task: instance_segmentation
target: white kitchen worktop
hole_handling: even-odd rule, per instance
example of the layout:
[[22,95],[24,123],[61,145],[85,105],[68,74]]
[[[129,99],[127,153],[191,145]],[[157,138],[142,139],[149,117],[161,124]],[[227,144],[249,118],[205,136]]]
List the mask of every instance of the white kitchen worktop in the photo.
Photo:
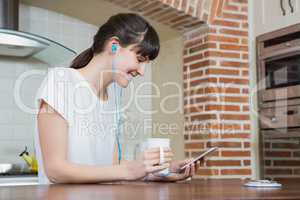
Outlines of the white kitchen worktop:
[[0,187],[3,186],[17,186],[34,185],[38,185],[38,177],[36,176],[13,176],[11,177],[0,177]]

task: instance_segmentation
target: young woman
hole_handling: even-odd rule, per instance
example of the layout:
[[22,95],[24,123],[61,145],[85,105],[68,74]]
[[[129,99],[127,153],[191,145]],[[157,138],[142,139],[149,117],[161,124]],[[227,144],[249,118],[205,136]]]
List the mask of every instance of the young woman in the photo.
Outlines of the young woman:
[[[195,174],[195,165],[191,166],[181,173],[179,168],[190,160],[173,162],[171,149],[164,149],[165,163],[159,166],[160,151],[156,148],[145,150],[138,159],[131,161],[118,160],[121,156],[120,145],[113,126],[117,123],[114,112],[106,112],[116,109],[115,95],[112,91],[112,82],[122,88],[126,88],[132,78],[144,74],[144,64],[156,58],[159,52],[159,38],[153,27],[137,14],[126,13],[113,16],[103,25],[99,29],[94,38],[92,46],[76,57],[69,68],[51,68],[38,91],[36,98],[39,110],[37,118],[38,133],[35,139],[36,151],[39,167],[39,182],[43,184],[60,183],[96,183],[108,181],[136,180],[171,181],[183,180]],[[172,173],[166,177],[158,177],[152,174],[168,167]]]

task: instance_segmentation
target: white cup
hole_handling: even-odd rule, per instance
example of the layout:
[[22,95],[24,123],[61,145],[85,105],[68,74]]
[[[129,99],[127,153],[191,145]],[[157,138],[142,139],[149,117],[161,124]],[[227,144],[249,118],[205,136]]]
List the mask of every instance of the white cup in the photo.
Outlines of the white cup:
[[[147,149],[154,148],[160,148],[160,165],[164,163],[165,163],[164,150],[166,148],[170,148],[170,139],[166,138],[148,138],[144,143],[143,141],[139,147],[140,152],[141,152]],[[155,175],[162,176],[167,176],[169,173],[169,168],[162,170],[156,173],[155,174]]]

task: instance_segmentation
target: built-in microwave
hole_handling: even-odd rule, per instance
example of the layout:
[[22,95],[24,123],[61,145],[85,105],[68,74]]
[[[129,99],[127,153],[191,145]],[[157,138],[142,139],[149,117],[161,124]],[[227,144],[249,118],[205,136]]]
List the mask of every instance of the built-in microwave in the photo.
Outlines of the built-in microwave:
[[274,101],[282,99],[288,99],[300,97],[300,23],[282,31],[277,31],[272,34],[263,35],[257,38],[258,50],[258,87],[260,99],[261,103],[262,102]]

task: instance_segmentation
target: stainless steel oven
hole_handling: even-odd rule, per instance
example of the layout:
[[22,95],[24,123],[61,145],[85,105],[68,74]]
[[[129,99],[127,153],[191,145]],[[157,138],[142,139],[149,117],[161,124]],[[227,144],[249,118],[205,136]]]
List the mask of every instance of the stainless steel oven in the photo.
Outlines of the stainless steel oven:
[[257,38],[258,46],[258,75],[259,79],[258,83],[259,87],[259,93],[261,102],[275,101],[282,99],[288,99],[300,97],[300,24],[296,25],[282,31],[278,31],[270,34],[261,36]]

